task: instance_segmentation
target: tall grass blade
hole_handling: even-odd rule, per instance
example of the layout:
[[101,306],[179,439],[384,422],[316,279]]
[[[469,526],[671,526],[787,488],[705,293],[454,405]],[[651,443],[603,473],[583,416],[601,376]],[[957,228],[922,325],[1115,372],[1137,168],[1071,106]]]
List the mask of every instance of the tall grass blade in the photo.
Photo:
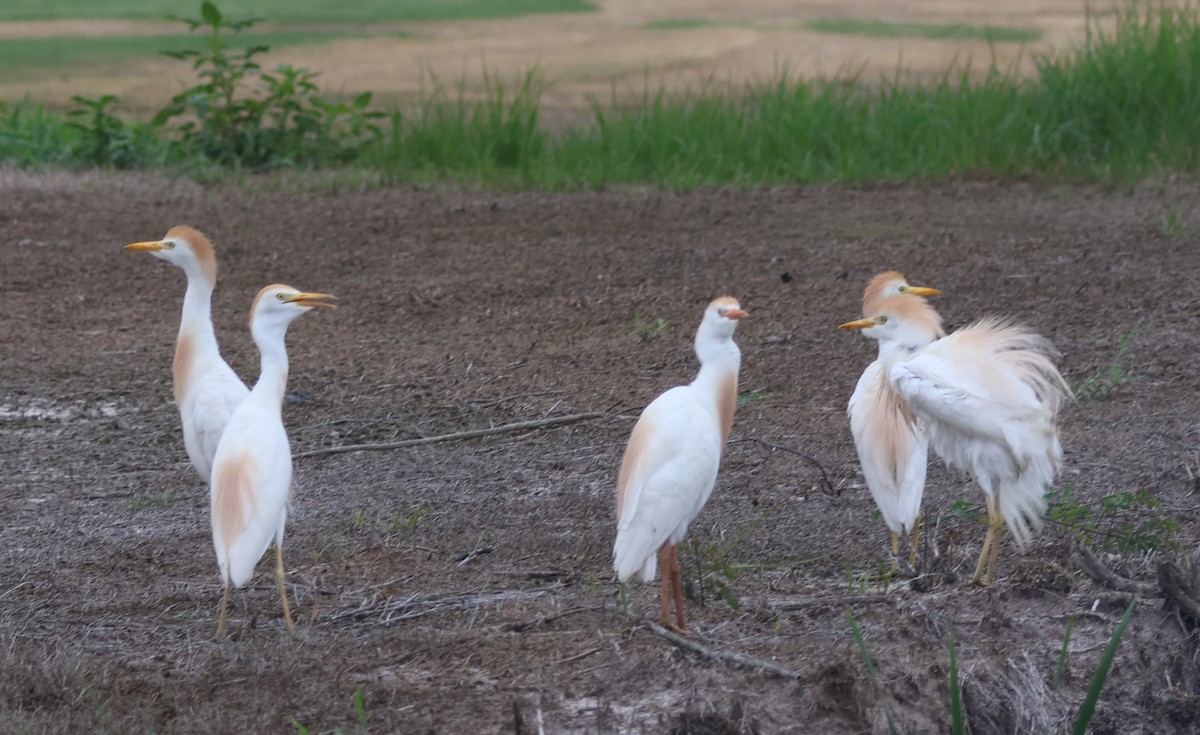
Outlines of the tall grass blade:
[[949,648],[949,674],[952,727],[951,731],[952,735],[965,735],[965,723],[961,697],[961,690],[958,672],[956,637],[951,630]]
[[1126,627],[1133,614],[1137,601],[1136,594],[1131,600],[1127,609],[1115,630],[1092,681],[1087,694],[1081,706],[1072,731],[1073,735],[1085,735],[1113,662]]
[[885,695],[876,669],[865,640],[857,621],[851,610],[847,607],[845,614],[862,656],[877,697],[883,702],[885,716],[887,720],[890,735],[898,735],[899,732],[891,714],[890,708],[884,699]]
[[1068,619],[1053,681],[1053,689],[1056,690],[1060,688],[1065,675],[1068,656],[1070,639],[1072,634],[1075,623],[1075,617],[1073,616]]

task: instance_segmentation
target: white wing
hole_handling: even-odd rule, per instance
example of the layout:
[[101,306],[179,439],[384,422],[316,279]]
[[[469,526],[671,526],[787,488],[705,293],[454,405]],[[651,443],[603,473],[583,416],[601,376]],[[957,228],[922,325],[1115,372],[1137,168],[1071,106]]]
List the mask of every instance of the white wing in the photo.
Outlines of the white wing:
[[273,540],[282,541],[292,474],[290,447],[278,413],[261,409],[250,399],[238,408],[225,431],[215,458],[211,499],[213,538],[222,580],[240,586],[250,579],[256,564]]
[[614,567],[623,582],[636,575],[643,581],[652,581],[655,575],[658,549],[667,542],[677,543],[709,497],[715,483],[721,452],[721,432],[717,415],[696,399],[695,388],[683,385],[664,393],[646,408],[633,431],[622,468],[618,492],[618,529],[614,549]]
[[185,448],[192,463],[205,482],[210,483],[213,464],[221,437],[234,412],[249,395],[249,390],[223,360],[219,360],[206,370],[192,383],[179,407],[183,429]]
[[997,498],[1005,521],[1021,546],[1030,538],[1030,527],[1039,526],[1045,509],[1044,491],[1056,474],[1063,456],[1054,425],[1057,407],[1066,391],[1064,382],[1046,355],[1053,349],[1044,340],[1023,329],[987,319],[946,337],[890,368],[889,381],[916,414],[926,421],[932,446],[947,463],[970,472],[988,495]]
[[895,533],[911,533],[919,514],[928,463],[928,440],[913,416],[907,412],[900,398],[887,383],[883,363],[877,360],[867,367],[857,384],[848,406],[851,430],[864,476],[872,496],[888,528]]

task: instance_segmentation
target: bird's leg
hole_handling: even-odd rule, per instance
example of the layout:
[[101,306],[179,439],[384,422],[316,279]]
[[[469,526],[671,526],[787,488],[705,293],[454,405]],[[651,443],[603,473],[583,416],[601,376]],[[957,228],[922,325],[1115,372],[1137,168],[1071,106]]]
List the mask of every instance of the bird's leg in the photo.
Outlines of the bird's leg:
[[1004,522],[999,510],[999,498],[994,502],[995,515],[989,518],[989,526],[995,529],[995,536],[990,551],[988,567],[985,583],[989,587],[992,583],[995,575],[1001,539],[1004,531]]
[[675,609],[676,607],[677,630],[682,633],[688,632],[686,627],[680,564],[678,557],[677,548],[673,543],[671,547],[672,575]]
[[218,627],[215,638],[218,640],[223,639],[228,603],[230,595],[231,584],[227,582],[224,588],[219,616]]
[[920,532],[922,521],[922,517],[918,514],[913,528],[909,561],[910,566],[916,566]]
[[670,612],[670,602],[672,585],[670,543],[663,545],[659,552],[659,558],[658,562],[660,574],[661,592],[661,610],[660,623],[665,627],[672,627]]
[[294,628],[290,612],[287,594],[285,584],[285,577],[281,545],[277,542],[275,546],[276,552],[276,562],[275,575],[281,598],[287,632],[289,636],[294,636]]
[[998,546],[997,533],[998,523],[1001,528],[1003,523],[999,514],[998,505],[990,494],[986,499],[986,503],[988,515],[988,529],[974,575],[971,580],[971,584],[986,586],[990,585],[990,575],[988,580],[984,581],[984,572],[988,562],[992,558],[993,547]]
[[895,572],[899,570],[898,558],[899,556],[899,535],[893,531],[890,536],[891,540],[892,564],[892,571]]

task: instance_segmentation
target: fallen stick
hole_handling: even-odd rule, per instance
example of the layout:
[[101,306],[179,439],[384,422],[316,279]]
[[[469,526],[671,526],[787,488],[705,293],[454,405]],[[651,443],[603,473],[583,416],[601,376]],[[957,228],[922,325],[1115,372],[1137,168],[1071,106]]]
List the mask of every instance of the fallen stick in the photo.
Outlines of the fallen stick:
[[1075,557],[1081,570],[1083,571],[1095,581],[1111,589],[1124,592],[1135,593],[1145,596],[1156,596],[1157,591],[1152,585],[1125,578],[1107,567],[1088,549],[1082,546],[1077,546]]
[[677,646],[711,659],[751,669],[757,669],[782,678],[788,678],[798,680],[803,679],[802,674],[776,665],[764,660],[744,655],[711,649],[654,623],[649,623],[648,627],[657,635],[671,642]]
[[578,422],[608,416],[603,412],[590,412],[550,418],[517,422],[485,429],[479,429],[395,442],[348,445],[311,450],[295,454],[294,458],[299,459],[317,456],[362,451],[382,451],[443,442],[461,440]]
[[890,598],[886,595],[865,594],[863,595],[849,595],[838,597],[824,597],[816,596],[781,598],[766,598],[758,601],[764,606],[772,610],[785,611],[792,611],[816,607],[843,607],[856,604],[871,604],[887,602]]

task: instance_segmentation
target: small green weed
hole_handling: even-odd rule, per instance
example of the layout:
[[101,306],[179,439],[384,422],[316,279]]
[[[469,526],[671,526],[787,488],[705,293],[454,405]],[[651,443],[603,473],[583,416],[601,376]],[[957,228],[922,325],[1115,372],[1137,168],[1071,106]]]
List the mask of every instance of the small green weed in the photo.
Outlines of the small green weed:
[[893,719],[891,701],[883,688],[864,636],[851,610],[846,607],[845,614],[857,644],[872,683],[876,696],[883,704],[884,711],[890,735],[898,735],[899,731]]
[[670,331],[671,327],[669,323],[661,317],[648,321],[642,319],[639,315],[635,315],[633,320],[634,324],[634,331],[641,341],[649,343],[654,341],[665,334]]
[[1173,206],[1164,218],[1162,225],[1162,234],[1166,239],[1174,241],[1186,234],[1187,227],[1178,209]]
[[1131,600],[1123,616],[1115,629],[1090,686],[1087,694],[1080,708],[1072,730],[1072,735],[1086,735],[1089,724],[1111,668],[1125,630],[1131,618],[1137,603],[1136,594]]
[[752,402],[764,401],[782,394],[778,392],[774,392],[763,389],[755,389],[741,393],[738,397],[737,402],[738,408]]
[[184,499],[173,489],[157,497],[141,498],[132,501],[132,509],[136,512],[155,509],[166,508],[173,506]]
[[1139,378],[1128,373],[1125,364],[1129,349],[1140,328],[1139,324],[1120,336],[1116,355],[1107,369],[1089,377],[1070,387],[1073,395],[1080,401],[1104,400],[1109,398],[1121,384],[1136,382]]
[[290,723],[293,727],[297,735],[352,735],[357,735],[368,732],[367,726],[370,714],[366,711],[364,693],[362,687],[357,687],[353,696],[353,707],[355,715],[356,724],[353,730],[346,731],[339,728],[334,730],[322,731],[315,733],[294,717],[289,718]]
[[1147,491],[1125,492],[1104,496],[1092,504],[1076,502],[1072,497],[1073,486],[1069,485],[1061,491],[1049,491],[1046,497],[1049,504],[1046,519],[1064,528],[1076,542],[1094,550],[1132,554],[1152,552],[1164,547],[1174,547],[1181,527],[1177,519],[1164,513],[1160,502]]
[[422,522],[429,518],[431,513],[428,507],[419,504],[412,507],[407,514],[397,514],[388,522],[386,527],[388,532],[396,537],[396,543],[401,544],[407,541],[416,531]]

